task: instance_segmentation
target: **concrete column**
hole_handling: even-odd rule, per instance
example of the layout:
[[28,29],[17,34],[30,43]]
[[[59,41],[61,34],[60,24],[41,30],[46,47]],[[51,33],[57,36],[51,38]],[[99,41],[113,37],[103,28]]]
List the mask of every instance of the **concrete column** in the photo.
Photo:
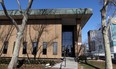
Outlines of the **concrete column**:
[[81,32],[82,34],[81,29],[81,25],[79,20],[78,22],[74,30],[75,30],[74,33],[74,38],[75,44],[74,42],[75,46],[75,55],[76,57],[80,55],[80,51],[82,42],[82,37]]

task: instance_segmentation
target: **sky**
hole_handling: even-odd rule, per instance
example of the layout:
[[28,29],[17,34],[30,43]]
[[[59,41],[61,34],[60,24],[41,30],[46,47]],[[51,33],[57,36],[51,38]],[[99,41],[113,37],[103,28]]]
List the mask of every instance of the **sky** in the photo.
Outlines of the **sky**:
[[[87,32],[90,30],[94,30],[99,28],[101,23],[101,15],[100,17],[101,13],[100,15],[101,4],[98,2],[101,0],[34,0],[32,7],[34,9],[42,9],[57,8],[91,8],[93,12],[93,14],[84,27],[83,26],[82,33],[82,42],[83,42],[87,41],[88,35],[87,37]],[[18,8],[16,1],[17,0],[5,0],[5,4],[7,9],[9,10],[13,10]],[[27,1],[29,0],[18,0],[20,1],[23,8],[24,9],[25,9],[27,5]],[[2,10],[1,6],[0,5],[0,10]]]

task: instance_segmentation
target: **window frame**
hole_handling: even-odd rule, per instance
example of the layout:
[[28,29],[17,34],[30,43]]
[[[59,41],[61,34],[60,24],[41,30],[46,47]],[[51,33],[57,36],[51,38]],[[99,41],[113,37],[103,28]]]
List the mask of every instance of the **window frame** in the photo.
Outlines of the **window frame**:
[[[43,42],[43,45],[42,54],[45,55],[47,54],[47,45],[48,47],[47,42]],[[45,49],[44,50],[44,48],[45,48]]]
[[8,41],[4,41],[4,45],[2,53],[5,54],[7,54],[8,46]]
[[58,53],[58,42],[53,42],[53,55],[57,55]]
[[23,42],[23,47],[22,54],[27,54],[27,42]]
[[[32,46],[33,50],[32,48],[32,54],[35,55],[37,54],[38,42],[32,42]],[[34,43],[36,43],[35,47],[34,48]]]

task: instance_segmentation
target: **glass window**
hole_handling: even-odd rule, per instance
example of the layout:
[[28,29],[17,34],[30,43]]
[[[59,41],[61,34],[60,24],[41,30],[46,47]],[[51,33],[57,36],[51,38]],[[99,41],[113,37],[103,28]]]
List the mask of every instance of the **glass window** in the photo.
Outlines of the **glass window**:
[[[62,43],[65,48],[66,46],[66,48],[70,46],[68,45],[73,45],[73,32],[63,32],[63,40],[62,38],[63,43]],[[70,48],[70,50],[71,50],[71,49]]]
[[114,59],[116,59],[116,54],[114,54]]
[[57,47],[58,43],[57,42],[53,42],[53,55],[57,55]]
[[102,49],[102,45],[99,45],[99,49],[101,50]]
[[27,54],[27,42],[23,42],[23,54]]
[[46,55],[47,53],[47,42],[43,42],[43,54]]
[[95,41],[94,40],[90,42],[90,49],[91,51],[95,51]]
[[112,30],[111,28],[112,39],[115,40],[116,40],[116,34],[115,36],[116,32],[116,29],[115,31],[116,25],[116,24],[112,24],[111,26]]
[[33,51],[32,52],[33,55],[36,55],[37,51],[38,42],[32,42]]
[[3,54],[7,54],[8,45],[8,41],[5,41],[4,44],[3,50]]

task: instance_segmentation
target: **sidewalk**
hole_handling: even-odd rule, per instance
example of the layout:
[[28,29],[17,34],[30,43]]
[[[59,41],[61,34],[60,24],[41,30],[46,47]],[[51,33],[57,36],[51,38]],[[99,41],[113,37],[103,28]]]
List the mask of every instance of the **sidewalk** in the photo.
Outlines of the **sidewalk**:
[[70,57],[66,57],[66,64],[64,59],[64,61],[53,66],[52,68],[65,69],[78,69],[77,62],[75,62],[74,58]]

